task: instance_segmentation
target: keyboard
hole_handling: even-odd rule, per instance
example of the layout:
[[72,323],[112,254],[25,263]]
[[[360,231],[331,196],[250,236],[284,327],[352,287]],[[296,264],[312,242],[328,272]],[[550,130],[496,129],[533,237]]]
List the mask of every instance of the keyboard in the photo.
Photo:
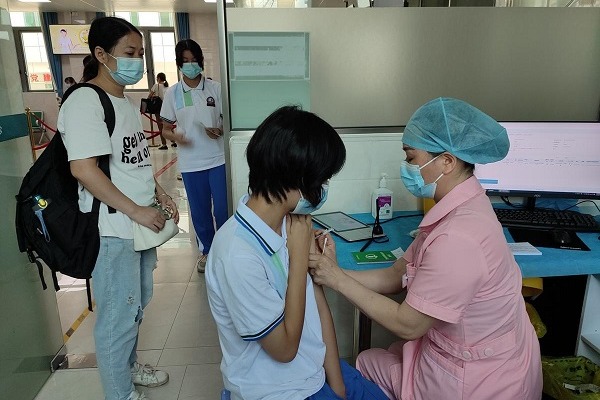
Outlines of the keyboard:
[[523,209],[505,209],[495,208],[494,210],[498,219],[502,226],[509,227],[537,229],[557,229],[584,232],[600,232],[600,224],[598,224],[592,215],[571,211],[563,211],[540,209],[529,210]]

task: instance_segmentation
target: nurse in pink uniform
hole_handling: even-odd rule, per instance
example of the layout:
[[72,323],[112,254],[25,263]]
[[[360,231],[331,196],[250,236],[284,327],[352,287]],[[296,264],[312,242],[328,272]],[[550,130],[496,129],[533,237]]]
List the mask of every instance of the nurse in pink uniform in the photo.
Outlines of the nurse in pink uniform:
[[[510,145],[505,129],[485,113],[462,101],[449,98],[438,98],[427,103],[416,111],[405,128],[403,142],[406,159],[401,165],[401,177],[408,190],[416,196],[435,199],[436,204],[424,217],[419,227],[419,233],[402,258],[390,268],[366,271],[341,270],[337,265],[334,240],[328,239],[324,255],[311,254],[309,266],[315,282],[330,287],[346,297],[368,316],[396,334],[401,340],[387,349],[370,349],[359,354],[356,365],[363,375],[378,384],[391,399],[454,400],[540,400],[542,391],[542,376],[539,343],[526,313],[521,291],[522,277],[484,190],[473,175],[474,165],[499,161],[506,156]],[[407,292],[405,300],[399,304],[385,295],[399,292],[405,288]]]

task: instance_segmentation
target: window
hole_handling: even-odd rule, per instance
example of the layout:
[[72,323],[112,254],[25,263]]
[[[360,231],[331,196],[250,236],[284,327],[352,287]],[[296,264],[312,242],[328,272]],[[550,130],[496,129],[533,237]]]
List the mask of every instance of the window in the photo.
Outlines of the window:
[[41,26],[40,18],[39,13],[35,12],[10,12],[10,19],[12,27],[37,27]]
[[175,36],[173,28],[166,28],[154,27],[150,28],[138,27],[144,38],[144,42],[145,54],[144,58],[146,78],[134,85],[127,86],[125,90],[148,90],[156,81],[156,74],[160,72],[164,72],[170,85],[178,81],[178,74],[175,59]]
[[178,81],[178,72],[175,60],[175,34],[172,32],[150,32],[150,36],[152,59],[152,64],[154,68],[154,77],[161,72],[165,73],[167,80],[171,86],[173,84]]
[[40,31],[19,31],[17,37],[21,44],[23,50],[21,64],[21,69],[22,83],[24,88],[28,88],[29,91],[51,91],[54,89],[43,36]]
[[44,39],[40,28],[41,24],[40,17],[38,12],[10,12],[10,17],[11,25],[14,29],[15,42],[17,49],[21,48],[22,52],[17,50],[18,60],[23,90],[34,91],[50,91],[54,90],[51,72],[46,51]]
[[134,25],[138,27],[143,26],[151,27],[155,26],[160,27],[174,27],[173,14],[168,12],[115,12],[115,16],[122,18],[128,21]]
[[145,57],[144,58],[146,74],[146,79],[143,79],[135,85],[126,86],[126,90],[148,90],[156,81],[156,74],[160,72],[164,72],[170,85],[174,83],[178,80],[177,68],[175,62],[175,39],[173,14],[168,12],[115,12],[115,16],[122,18],[130,22],[137,27],[141,31],[144,38]]

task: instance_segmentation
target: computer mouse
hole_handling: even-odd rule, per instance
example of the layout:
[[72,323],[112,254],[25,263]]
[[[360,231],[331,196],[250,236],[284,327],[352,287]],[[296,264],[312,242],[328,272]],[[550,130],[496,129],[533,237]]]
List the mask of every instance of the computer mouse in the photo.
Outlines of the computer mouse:
[[571,237],[568,231],[562,230],[553,230],[552,233],[556,243],[558,243],[562,245],[567,245],[572,242],[571,241]]

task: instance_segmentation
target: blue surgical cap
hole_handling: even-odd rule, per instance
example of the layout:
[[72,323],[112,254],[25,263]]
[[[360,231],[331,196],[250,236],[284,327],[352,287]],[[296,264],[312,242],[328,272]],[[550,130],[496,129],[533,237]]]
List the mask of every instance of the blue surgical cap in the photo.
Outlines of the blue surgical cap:
[[435,153],[447,152],[464,161],[473,164],[484,164],[499,161],[507,155],[509,148],[509,140],[505,129],[492,118],[478,109],[463,101],[451,98],[437,98],[420,107],[412,116],[404,130],[403,139],[404,144],[413,148]]

